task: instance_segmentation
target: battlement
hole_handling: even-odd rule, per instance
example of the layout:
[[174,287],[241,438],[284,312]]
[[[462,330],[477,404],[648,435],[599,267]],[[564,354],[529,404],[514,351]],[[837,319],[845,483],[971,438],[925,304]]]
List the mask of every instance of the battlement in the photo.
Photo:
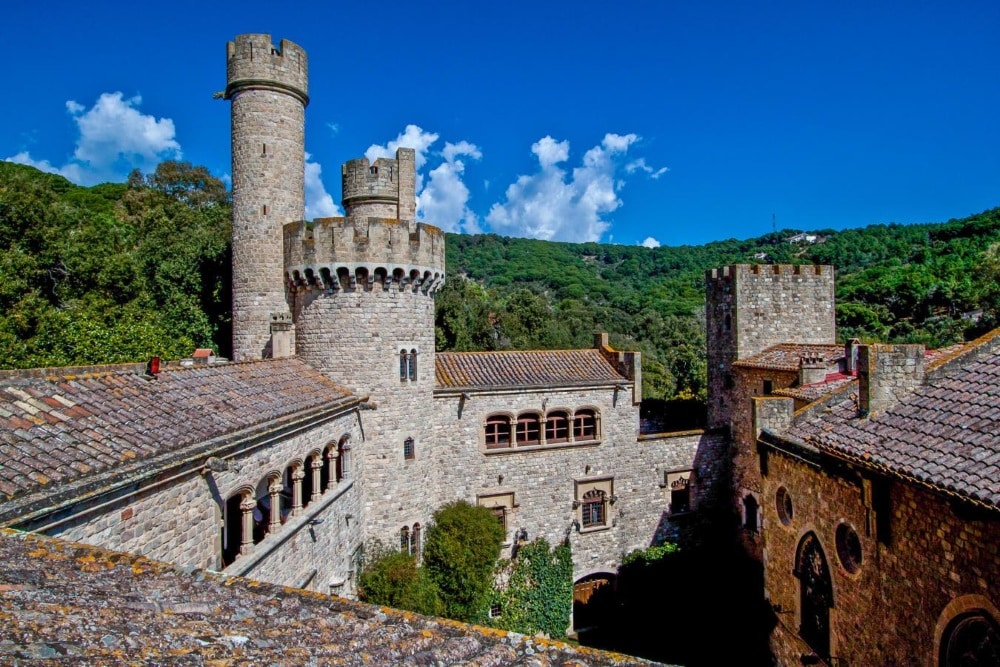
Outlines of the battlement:
[[227,100],[244,90],[273,90],[296,96],[304,105],[308,105],[308,62],[305,50],[297,44],[283,39],[278,47],[274,47],[269,34],[244,34],[227,43],[227,84],[225,95]]
[[445,262],[445,235],[439,228],[423,223],[382,218],[361,219],[337,217],[319,219],[315,221],[290,223],[284,226],[285,273],[290,285],[326,289],[335,291],[355,289],[360,285],[368,290],[377,282],[386,290],[393,284],[401,289],[407,285],[433,291],[443,283]]
[[833,278],[833,267],[828,265],[798,265],[776,264],[770,265],[752,264],[738,264],[709,270],[706,273],[706,280],[710,282],[719,281],[727,281],[744,276],[748,277],[773,275],[778,276],[797,276]]
[[415,150],[410,148],[399,148],[396,152],[396,158],[377,158],[373,164],[366,158],[352,159],[342,166],[342,199],[348,218],[388,217],[412,221],[415,217]]

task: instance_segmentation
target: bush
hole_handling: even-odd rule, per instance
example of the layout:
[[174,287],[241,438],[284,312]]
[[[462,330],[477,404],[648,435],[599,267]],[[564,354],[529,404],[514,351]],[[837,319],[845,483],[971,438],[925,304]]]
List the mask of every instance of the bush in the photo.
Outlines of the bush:
[[408,554],[390,549],[381,543],[376,541],[365,545],[365,555],[359,579],[359,598],[364,601],[429,615],[441,615],[444,610],[436,585],[430,580],[425,571],[418,567],[414,557]]
[[428,527],[424,546],[423,565],[429,577],[436,584],[447,617],[468,622],[485,620],[495,564],[504,538],[504,530],[490,510],[460,500],[443,506],[435,512],[432,524]]

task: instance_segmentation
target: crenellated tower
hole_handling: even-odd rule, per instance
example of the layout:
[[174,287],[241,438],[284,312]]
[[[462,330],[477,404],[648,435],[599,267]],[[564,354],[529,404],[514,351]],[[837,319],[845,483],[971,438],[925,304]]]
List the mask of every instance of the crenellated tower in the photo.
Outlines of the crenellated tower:
[[357,478],[365,504],[363,523],[366,536],[392,540],[401,525],[426,524],[437,502],[434,480],[439,473],[431,458],[438,455],[433,438],[435,367],[434,296],[445,280],[445,236],[439,228],[414,221],[415,151],[401,148],[394,159],[352,160],[343,167],[345,217],[292,223],[284,227],[285,272],[296,334],[296,352],[305,361],[356,394],[367,397],[374,411],[366,417],[364,445],[355,451]]
[[284,39],[276,48],[268,34],[244,34],[227,44],[227,85],[224,96],[231,102],[232,171],[233,329],[233,358],[239,360],[285,355],[294,351],[294,334],[286,301],[282,247],[282,228],[286,223],[304,219],[304,111],[308,101],[307,53],[299,46]]

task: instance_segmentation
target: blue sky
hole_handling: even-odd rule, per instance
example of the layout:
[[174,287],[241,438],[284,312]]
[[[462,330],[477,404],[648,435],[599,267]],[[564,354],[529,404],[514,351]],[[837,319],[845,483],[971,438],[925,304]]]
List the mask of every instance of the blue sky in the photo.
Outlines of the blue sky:
[[509,2],[191,2],[179,0],[163,5],[62,1],[10,4],[4,8],[4,104],[0,104],[0,157],[55,170],[82,184],[123,179],[133,165],[150,171],[160,159],[181,157],[226,177],[229,172],[229,104],[211,97],[225,87],[225,43],[239,33],[262,32],[302,44],[310,57],[311,103],[307,110],[308,210],[317,215],[336,213],[340,199],[339,164],[356,156],[382,154],[401,142],[419,149],[422,177],[421,216],[450,231],[485,231],[558,240],[677,245],[768,233],[775,215],[778,229],[852,228],[872,223],[944,221],[1000,205],[1000,4],[997,0],[817,3],[805,1]]

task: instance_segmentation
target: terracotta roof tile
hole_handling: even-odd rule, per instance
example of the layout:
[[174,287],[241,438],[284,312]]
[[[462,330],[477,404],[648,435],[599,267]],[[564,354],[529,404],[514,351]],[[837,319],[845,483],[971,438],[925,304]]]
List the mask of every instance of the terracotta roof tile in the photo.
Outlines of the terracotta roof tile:
[[910,396],[880,415],[863,419],[858,417],[857,391],[846,391],[823,409],[804,412],[787,433],[793,437],[825,450],[863,462],[867,465],[923,481],[933,486],[1000,508],[1000,354],[1000,350],[948,371],[948,375],[930,380]]
[[733,365],[739,367],[795,371],[799,370],[801,356],[819,356],[829,364],[845,357],[844,345],[806,344],[798,344],[786,343],[770,347],[759,353],[737,361]]
[[551,351],[540,350],[526,351],[470,352],[440,352],[436,354],[436,383],[438,388],[480,388],[525,387],[559,385],[564,386],[617,383],[628,380],[612,366],[599,350],[592,349]]
[[0,478],[6,481],[0,491],[9,498],[57,481],[77,479],[92,473],[107,470],[141,456],[164,453],[249,428],[268,421],[326,405],[351,394],[300,360],[291,358],[196,368],[173,368],[163,370],[152,380],[133,371],[119,370],[73,378],[7,377],[0,379],[0,414],[10,415],[0,420],[0,451],[3,457]]

